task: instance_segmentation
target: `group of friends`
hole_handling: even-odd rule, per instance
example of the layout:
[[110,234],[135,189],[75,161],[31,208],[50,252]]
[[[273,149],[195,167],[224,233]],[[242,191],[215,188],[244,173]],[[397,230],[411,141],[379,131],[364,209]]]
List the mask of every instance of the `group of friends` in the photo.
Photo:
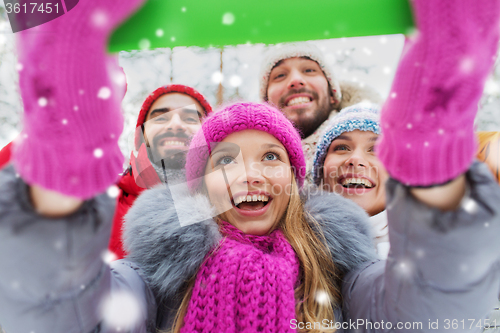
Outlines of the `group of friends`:
[[[63,31],[60,36],[21,34],[18,43],[21,63],[20,84],[25,110],[25,128],[12,147],[13,156],[0,172],[0,267],[0,324],[9,332],[286,332],[295,330],[313,332],[466,331],[491,325],[486,317],[497,302],[500,291],[500,252],[490,247],[500,231],[500,188],[487,167],[476,161],[473,124],[484,82],[494,63],[500,32],[500,0],[411,1],[419,33],[407,42],[389,97],[384,103],[373,89],[339,81],[328,67],[320,50],[307,42],[270,47],[260,70],[260,103],[238,102],[214,110],[205,97],[193,88],[175,83],[158,88],[147,97],[140,109],[129,166],[116,183],[121,154],[116,144],[122,126],[118,108],[124,90],[116,81],[117,63],[103,51],[107,35],[142,2],[108,0],[98,3],[80,3],[72,12],[47,24],[47,31]],[[108,26],[87,26],[96,10],[107,14]],[[118,260],[108,263],[101,258],[107,246]],[[119,187],[118,201],[106,188],[115,183]],[[111,98],[95,93],[104,86],[112,90]]]

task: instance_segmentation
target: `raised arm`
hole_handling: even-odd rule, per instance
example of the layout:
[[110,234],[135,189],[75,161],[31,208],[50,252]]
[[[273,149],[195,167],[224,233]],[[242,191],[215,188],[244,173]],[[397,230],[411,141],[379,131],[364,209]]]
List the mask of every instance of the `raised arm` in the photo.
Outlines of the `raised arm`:
[[[348,275],[343,288],[346,314],[349,319],[367,324],[356,327],[362,332],[384,331],[380,325],[389,323],[395,331],[429,332],[442,331],[470,332],[486,324],[485,318],[496,303],[500,289],[500,251],[494,247],[500,233],[500,189],[485,166],[473,161],[476,150],[474,131],[474,120],[485,80],[494,63],[500,29],[500,0],[480,0],[472,2],[467,0],[412,0],[418,32],[408,44],[399,65],[392,88],[381,115],[382,134],[378,149],[378,154],[392,178],[387,185],[387,209],[391,248],[387,262],[372,263]],[[379,330],[373,329],[373,324],[378,325]]]
[[144,332],[148,308],[155,301],[132,263],[111,269],[102,258],[108,244],[115,199],[105,194],[107,187],[114,183],[122,167],[122,156],[117,143],[123,124],[120,106],[124,91],[124,77],[115,57],[106,53],[108,37],[115,26],[134,11],[143,0],[87,0],[80,2],[66,14],[42,25],[19,33],[18,44],[20,70],[20,85],[24,108],[24,128],[13,148],[13,164],[0,170],[0,264],[0,323],[7,332],[79,332],[106,331],[105,302],[113,291],[137,292],[140,312],[135,332]]
[[[424,187],[445,184],[467,171],[476,153],[477,146],[474,130],[474,120],[485,81],[494,64],[496,52],[498,48],[499,2],[495,0],[486,0],[472,3],[465,0],[452,1],[446,0],[430,1],[414,0],[412,2],[418,33],[410,39],[398,68],[389,97],[383,108],[381,117],[382,135],[378,149],[379,157],[393,178],[408,186]],[[459,201],[456,193],[464,193],[464,185],[458,186],[463,181],[457,180],[454,186],[444,186],[442,190],[434,189],[428,191],[420,190],[412,191],[418,198],[435,207],[456,207]],[[434,193],[438,193],[439,197],[446,198],[451,202],[428,200],[424,199]]]

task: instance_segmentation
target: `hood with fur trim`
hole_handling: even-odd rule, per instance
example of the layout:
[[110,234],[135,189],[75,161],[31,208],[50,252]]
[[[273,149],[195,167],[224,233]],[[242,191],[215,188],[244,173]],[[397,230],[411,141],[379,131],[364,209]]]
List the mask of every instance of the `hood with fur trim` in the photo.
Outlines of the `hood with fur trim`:
[[367,101],[376,104],[382,104],[383,100],[379,93],[373,88],[369,86],[365,86],[361,87],[359,83],[348,81],[342,81],[339,83],[342,94],[341,102],[338,109],[340,110],[349,106],[362,102]]
[[[174,193],[168,188],[162,186],[143,192],[125,217],[124,243],[126,250],[130,253],[127,259],[136,262],[141,268],[158,300],[162,301],[177,296],[180,290],[187,281],[194,276],[208,253],[215,247],[222,238],[218,226],[214,220],[215,210],[205,195],[192,196],[186,188]],[[306,211],[318,222],[334,261],[343,275],[364,263],[375,259],[376,255],[373,247],[368,217],[364,211],[353,202],[333,193],[325,193],[314,187],[307,187],[301,192]]]

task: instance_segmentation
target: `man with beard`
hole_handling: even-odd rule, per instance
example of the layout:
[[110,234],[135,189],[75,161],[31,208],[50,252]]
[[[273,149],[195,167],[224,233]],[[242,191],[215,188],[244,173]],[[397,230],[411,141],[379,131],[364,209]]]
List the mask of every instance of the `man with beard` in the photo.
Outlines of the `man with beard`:
[[146,98],[142,106],[138,117],[134,141],[136,151],[131,153],[130,165],[121,178],[118,184],[120,191],[109,245],[109,249],[119,260],[127,255],[123,248],[122,237],[123,218],[139,194],[146,189],[166,181],[171,185],[180,183],[185,181],[185,155],[189,146],[189,142],[192,137],[201,126],[201,120],[213,110],[206,98],[193,88],[177,84],[173,84],[158,88]]
[[312,184],[311,171],[317,143],[329,122],[340,110],[346,107],[366,100],[375,103],[381,103],[380,95],[370,87],[362,87],[358,84],[350,82],[339,82],[327,65],[322,53],[317,47],[308,43],[278,45],[270,49],[261,66],[260,85],[260,96],[262,100],[268,102],[283,111],[286,116],[294,123],[301,133],[303,150],[306,158],[307,181]]

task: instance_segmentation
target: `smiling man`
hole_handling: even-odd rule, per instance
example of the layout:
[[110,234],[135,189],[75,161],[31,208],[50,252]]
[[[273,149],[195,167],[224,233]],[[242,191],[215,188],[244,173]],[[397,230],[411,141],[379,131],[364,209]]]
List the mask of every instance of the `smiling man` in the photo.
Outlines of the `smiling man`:
[[309,43],[289,44],[277,45],[270,49],[261,66],[260,85],[260,95],[261,99],[279,108],[296,126],[301,132],[303,148],[306,159],[307,169],[307,181],[312,183],[311,172],[316,146],[322,133],[326,128],[329,118],[333,118],[341,109],[362,101],[381,102],[381,97],[370,87],[361,87],[357,84],[350,82],[339,82],[327,65],[322,53],[317,47]]
[[201,128],[201,122],[212,110],[211,106],[202,94],[190,87],[177,84],[173,84],[158,88],[146,98],[139,113],[134,140],[136,151],[131,154],[130,165],[119,181],[120,193],[114,219],[109,249],[119,259],[123,258],[126,254],[123,248],[122,237],[123,218],[139,194],[143,191],[161,182],[178,183],[185,181],[185,158],[191,137]]

